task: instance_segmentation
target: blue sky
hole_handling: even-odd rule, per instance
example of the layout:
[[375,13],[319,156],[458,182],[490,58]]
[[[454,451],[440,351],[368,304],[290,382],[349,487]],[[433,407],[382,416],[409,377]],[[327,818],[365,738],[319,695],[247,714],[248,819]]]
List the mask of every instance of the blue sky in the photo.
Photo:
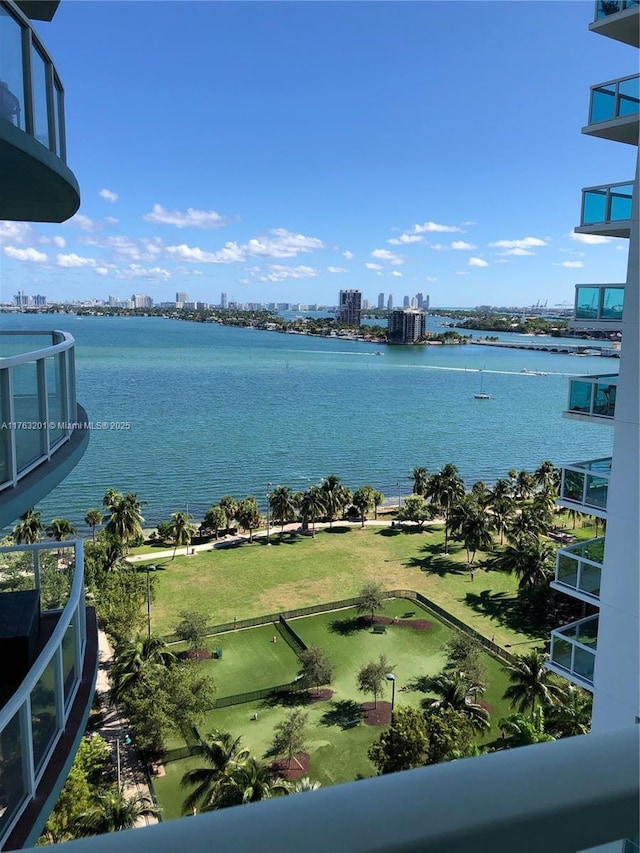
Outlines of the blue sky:
[[148,294],[158,301],[175,299],[175,291],[188,291],[190,299],[217,303],[223,290],[238,301],[336,302],[339,288],[359,288],[374,304],[380,291],[394,294],[396,304],[405,294],[430,293],[433,307],[573,302],[574,283],[623,281],[626,276],[627,240],[588,243],[571,235],[579,220],[581,187],[631,179],[636,148],[581,136],[588,109],[589,86],[636,72],[635,50],[588,32],[593,2],[241,2],[63,2],[52,23],[37,25],[65,86],[68,162],[79,180],[83,199],[79,214],[63,225],[0,225],[2,300],[21,290],[67,299]]

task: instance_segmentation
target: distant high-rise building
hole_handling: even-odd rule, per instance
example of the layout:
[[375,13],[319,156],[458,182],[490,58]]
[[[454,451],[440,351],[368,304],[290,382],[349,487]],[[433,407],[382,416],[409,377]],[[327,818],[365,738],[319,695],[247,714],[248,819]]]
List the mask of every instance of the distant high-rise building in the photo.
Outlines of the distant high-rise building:
[[410,299],[408,295],[405,295],[403,298],[403,307],[406,308],[410,307]]
[[390,293],[387,302],[387,310],[390,311],[393,309],[393,295],[391,294]]
[[419,340],[426,333],[426,315],[424,311],[417,309],[409,308],[393,310],[390,315],[388,323],[388,340],[389,344],[412,344]]
[[227,309],[228,305],[228,298],[227,293],[223,292],[221,292],[220,301],[220,307],[223,309]]
[[189,302],[189,296],[187,292],[176,292],[175,299],[176,303],[176,307],[182,307],[182,304]]
[[20,307],[24,307],[28,306],[29,302],[29,298],[23,291],[19,291],[14,297],[14,301],[16,306]]
[[117,307],[119,300],[117,296],[113,295],[109,295],[108,298],[108,303],[109,307]]
[[426,294],[425,300],[424,298],[423,309],[427,312],[429,312],[430,304],[430,296]]
[[380,292],[378,296],[378,301],[377,306],[380,310],[384,309],[385,296],[384,292]]
[[348,325],[358,326],[361,322],[362,296],[361,291],[357,290],[340,290],[339,297],[339,309],[336,318],[338,322]]
[[369,299],[365,299],[362,306],[364,310],[370,310],[371,306],[371,303]]
[[416,306],[419,310],[424,308],[424,298],[423,293],[419,292],[418,292],[415,297],[416,301]]
[[33,302],[34,306],[41,307],[46,306],[47,302],[47,299],[45,295],[38,294],[33,297]]
[[153,307],[153,299],[146,295],[135,294],[131,296],[131,301],[133,304],[133,308],[140,309],[150,308]]
[[416,309],[419,307],[417,297],[416,298],[415,296],[411,298],[410,305],[411,308]]

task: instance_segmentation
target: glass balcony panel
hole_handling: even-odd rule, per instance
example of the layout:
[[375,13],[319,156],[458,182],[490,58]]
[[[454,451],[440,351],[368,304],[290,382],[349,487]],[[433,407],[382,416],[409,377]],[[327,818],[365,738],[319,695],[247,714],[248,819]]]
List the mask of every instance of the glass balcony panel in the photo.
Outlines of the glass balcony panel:
[[600,19],[638,5],[639,0],[598,0],[596,18]]
[[587,477],[587,484],[585,500],[585,504],[589,506],[606,509],[608,489],[608,478],[604,478],[596,475],[589,474]]
[[76,678],[75,665],[75,629],[72,622],[68,627],[63,640],[62,646],[63,672],[65,707],[67,707],[70,700],[75,683]]
[[614,417],[615,413],[615,405],[617,388],[615,384],[611,384],[607,383],[603,384],[599,383],[595,385],[595,393],[593,407],[594,414],[606,417]]
[[584,592],[598,597],[600,593],[601,571],[599,567],[592,566],[586,563],[581,563],[581,569],[579,589]]
[[56,714],[55,668],[54,657],[46,667],[31,694],[31,711],[33,738],[34,765],[37,773],[40,768],[57,732]]
[[73,575],[73,567],[68,567],[68,559],[71,555],[69,549],[60,548],[40,553],[41,601],[41,608],[43,612],[51,610],[62,610],[68,601]]
[[578,560],[563,554],[559,554],[557,566],[557,578],[559,582],[564,583],[573,588],[577,588],[578,576]]
[[582,553],[585,558],[597,563],[602,564],[604,560],[604,552],[605,542],[604,538],[600,538],[586,542],[582,547],[583,549]]
[[603,319],[608,319],[621,320],[623,315],[624,292],[624,288],[610,288],[604,287],[602,297],[602,306],[601,315]]
[[4,6],[0,6],[0,121],[8,121],[20,129],[25,130],[24,103],[24,84],[22,68],[22,27]]
[[615,117],[616,96],[616,87],[614,83],[610,85],[596,88],[592,92],[590,119],[590,123],[595,123],[609,120]]
[[582,224],[586,225],[598,223],[606,221],[607,217],[607,195],[606,190],[591,190],[584,193],[583,200],[583,207]]
[[554,635],[553,637],[551,658],[554,663],[570,671],[571,667],[572,653],[573,647],[571,643],[561,638]]
[[53,92],[54,96],[54,115],[55,137],[55,153],[64,160],[63,153],[61,127],[62,105],[62,93],[58,83],[54,79],[54,88]]
[[573,412],[583,412],[590,413],[592,406],[592,396],[594,387],[592,383],[588,382],[572,380],[570,383],[570,395],[569,410]]
[[597,319],[599,308],[600,288],[596,287],[578,287],[576,290],[576,295],[575,318],[588,320],[593,319]]
[[32,68],[32,90],[34,114],[34,135],[37,140],[47,147],[50,147],[47,104],[46,85],[46,63],[43,57],[39,51],[34,45],[31,52]]
[[632,184],[626,186],[616,187],[611,194],[611,200],[610,221],[616,221],[631,219],[632,203]]
[[27,795],[27,788],[24,775],[21,732],[20,732],[19,713],[16,713],[0,734],[0,837],[5,828],[10,822]]
[[49,439],[52,448],[65,434],[64,424],[66,420],[63,379],[64,369],[64,352],[46,359],[46,369],[48,405]]
[[637,114],[640,110],[640,77],[636,77],[619,82],[619,100],[618,115],[622,117],[624,116]]
[[567,500],[582,502],[583,496],[585,475],[579,472],[566,469],[564,475],[564,480],[561,497]]
[[595,659],[595,655],[589,651],[576,646],[574,659],[573,672],[587,681],[593,682]]
[[30,362],[16,366],[13,370],[13,378],[15,421],[22,427],[15,430],[17,468],[19,472],[41,457],[44,451],[44,431],[37,426],[42,420],[41,416],[36,362]]

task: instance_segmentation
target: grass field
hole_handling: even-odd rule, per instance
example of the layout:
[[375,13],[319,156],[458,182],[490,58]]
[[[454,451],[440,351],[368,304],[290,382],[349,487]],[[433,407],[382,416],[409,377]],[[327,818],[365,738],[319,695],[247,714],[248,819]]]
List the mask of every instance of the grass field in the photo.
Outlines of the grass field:
[[[415,604],[402,599],[386,601],[381,614],[392,618],[414,612],[413,618],[426,618],[433,624],[429,631],[418,631],[396,625],[387,625],[385,634],[373,634],[369,627],[357,627],[354,608],[290,620],[291,626],[308,645],[320,645],[335,665],[335,676],[331,686],[334,693],[330,700],[304,705],[308,715],[308,750],[311,756],[310,776],[326,786],[376,774],[367,756],[369,745],[380,736],[382,729],[361,724],[346,728],[346,723],[358,717],[360,703],[373,698],[357,691],[356,674],[362,665],[384,653],[396,676],[396,705],[407,704],[418,706],[425,695],[415,685],[417,677],[439,673],[445,662],[444,645],[454,632]],[[285,717],[290,705],[271,699],[211,710],[199,729],[204,735],[218,728],[242,736],[243,742],[256,756],[265,757],[272,742],[274,725]],[[280,674],[287,669],[292,652],[280,637],[275,644],[271,642],[273,626],[216,636],[212,641],[223,649],[222,661],[211,661],[214,679],[217,665],[247,655],[260,662],[254,673],[263,681],[271,672],[274,684],[281,683]],[[201,763],[197,757],[167,763],[164,775],[154,782],[166,819],[179,816],[185,793],[180,787],[180,779],[186,770]],[[508,682],[499,662],[482,652],[482,662],[487,672],[488,688],[482,699],[491,706],[492,729],[480,738],[481,743],[491,741],[497,736],[497,721],[509,711],[502,697]],[[235,681],[223,680],[219,685],[219,696],[258,687],[248,683],[245,667]],[[385,686],[384,700],[391,700],[391,684]],[[404,684],[410,687],[405,693],[399,689]],[[255,712],[259,719],[251,720]],[[297,664],[291,672],[295,675]]]
[[[206,613],[210,625],[250,617],[356,595],[366,581],[377,581],[388,589],[403,588],[421,592],[460,619],[499,644],[535,644],[541,636],[526,637],[514,609],[517,585],[517,578],[475,566],[475,580],[471,581],[463,546],[456,542],[450,543],[449,556],[443,556],[443,532],[439,527],[418,533],[388,528],[335,526],[333,531],[323,530],[314,537],[273,537],[271,546],[256,542],[155,563],[158,567],[152,616],[153,631],[170,634],[187,602]],[[478,554],[480,565],[487,555]]]

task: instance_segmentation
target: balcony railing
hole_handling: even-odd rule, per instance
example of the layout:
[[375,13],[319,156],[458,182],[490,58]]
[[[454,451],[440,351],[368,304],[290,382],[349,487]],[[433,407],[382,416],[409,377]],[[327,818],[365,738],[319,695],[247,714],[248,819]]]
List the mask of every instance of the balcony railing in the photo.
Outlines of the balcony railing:
[[591,31],[635,47],[640,47],[640,29],[638,25],[639,14],[639,5],[638,0],[596,0],[594,21],[588,26]]
[[585,134],[633,145],[638,145],[638,137],[640,113],[640,75],[634,75],[600,84],[591,88],[588,125],[582,129]]
[[576,416],[580,417],[599,418],[611,420],[615,415],[615,408],[618,374],[606,374],[571,378],[569,385],[569,397],[567,410],[564,414],[568,417]]
[[598,20],[620,12],[633,7],[638,7],[639,3],[639,0],[596,0],[595,9],[595,20]]
[[17,485],[18,481],[40,464],[48,460],[70,439],[77,424],[78,412],[76,398],[74,339],[70,334],[58,331],[42,332],[0,332],[0,347],[3,355],[0,359],[0,400],[2,427],[0,431],[0,490]]
[[14,686],[6,681],[6,659],[0,685],[3,693],[0,709],[0,848],[34,795],[53,752],[66,727],[75,697],[81,683],[86,644],[86,629],[82,541],[0,548],[0,572],[4,590],[12,587],[21,591],[29,588],[38,590],[43,615],[40,622],[40,637],[50,630],[50,636],[24,676]]
[[[382,853],[486,851],[493,853],[570,853],[636,835],[638,826],[640,726],[632,726],[618,731],[585,735],[485,755],[325,788],[312,793],[284,797],[160,823],[154,826],[73,841],[73,853],[119,853],[187,850],[191,853],[208,853],[213,849],[238,853],[278,853],[303,849],[308,853],[347,851],[351,853]],[[56,845],[51,850],[64,853],[66,846]]]
[[630,232],[630,223],[632,212],[632,204],[633,184],[628,181],[614,184],[597,186],[583,189],[582,194],[582,203],[581,220],[580,230],[614,236],[628,237]]
[[574,464],[563,467],[560,491],[558,502],[562,505],[589,514],[606,517],[606,509],[612,458],[608,457]]
[[551,632],[551,642],[550,659],[547,665],[554,671],[559,672],[587,689],[592,688],[597,644],[598,627],[599,615],[594,615],[578,621]]
[[603,566],[605,537],[600,537],[595,539],[558,549],[556,559],[555,580],[551,583],[554,588],[569,594],[574,594],[582,600],[597,603],[600,593],[601,574]]
[[574,321],[580,325],[599,323],[603,324],[619,326],[623,316],[624,297],[625,285],[576,285],[575,292]]

